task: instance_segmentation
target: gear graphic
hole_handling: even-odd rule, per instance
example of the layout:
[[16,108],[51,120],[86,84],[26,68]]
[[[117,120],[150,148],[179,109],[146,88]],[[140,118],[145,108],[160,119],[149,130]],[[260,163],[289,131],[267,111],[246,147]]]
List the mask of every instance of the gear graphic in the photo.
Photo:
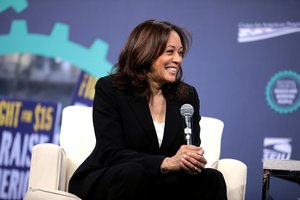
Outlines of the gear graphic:
[[3,12],[11,7],[15,10],[15,12],[19,13],[21,12],[28,7],[28,3],[27,0],[0,0],[0,13]]
[[[268,83],[266,89],[265,94],[268,105],[274,110],[279,113],[284,114],[290,113],[296,110],[300,107],[300,94],[297,94],[299,93],[300,81],[300,74],[299,76],[296,72],[288,70],[283,70],[285,71],[280,71],[274,75]],[[294,80],[298,88],[297,90],[296,88],[297,93],[295,101],[294,103],[288,106],[282,106],[276,102],[276,101],[273,96],[273,87],[276,83],[277,80],[284,79],[284,78],[288,78]]]
[[27,24],[25,20],[13,20],[9,34],[0,35],[0,55],[15,53],[28,53],[45,56],[53,58],[60,58],[71,63],[94,76],[99,77],[105,76],[111,69],[112,65],[106,58],[109,46],[106,42],[99,39],[95,40],[91,47],[87,48],[77,43],[68,40],[69,26],[61,23],[56,23],[50,35],[28,33],[27,28]]

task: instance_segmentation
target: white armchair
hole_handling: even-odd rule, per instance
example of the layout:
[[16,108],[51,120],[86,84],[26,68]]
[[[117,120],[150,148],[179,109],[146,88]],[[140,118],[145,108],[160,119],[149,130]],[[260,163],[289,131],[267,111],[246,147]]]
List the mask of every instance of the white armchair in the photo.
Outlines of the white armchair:
[[201,145],[205,151],[205,156],[208,162],[206,166],[210,168],[214,168],[218,170],[223,174],[227,187],[227,194],[228,200],[244,200],[245,198],[246,187],[247,175],[247,166],[242,162],[238,160],[229,158],[224,159],[220,159],[221,147],[221,142],[224,125],[223,121],[218,119],[204,116],[202,117],[200,122],[201,132],[200,137],[201,135]]
[[[77,168],[85,159],[93,149],[95,145],[95,138],[92,119],[92,108],[81,106],[69,106],[63,109],[61,130],[60,135],[60,146],[58,145],[47,143],[35,145],[32,150],[32,155],[29,178],[28,189],[23,200],[80,200],[81,199],[67,191],[69,179]],[[221,120],[203,116],[200,123],[201,127],[201,135],[202,145],[205,150],[205,155],[208,162],[207,167],[215,168],[223,173],[227,186],[228,200],[244,200],[245,196],[245,192],[247,175],[247,168],[245,164],[240,161],[233,159],[220,159],[221,140],[224,124]]]

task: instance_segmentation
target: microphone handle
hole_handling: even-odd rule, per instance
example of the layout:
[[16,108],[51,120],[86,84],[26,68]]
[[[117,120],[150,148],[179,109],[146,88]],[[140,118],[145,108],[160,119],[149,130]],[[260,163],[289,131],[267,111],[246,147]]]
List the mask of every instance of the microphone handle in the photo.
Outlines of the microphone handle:
[[192,139],[191,134],[192,136],[191,121],[191,117],[189,116],[185,116],[185,119],[187,127],[184,129],[185,134],[185,138],[187,145],[191,145],[192,143]]

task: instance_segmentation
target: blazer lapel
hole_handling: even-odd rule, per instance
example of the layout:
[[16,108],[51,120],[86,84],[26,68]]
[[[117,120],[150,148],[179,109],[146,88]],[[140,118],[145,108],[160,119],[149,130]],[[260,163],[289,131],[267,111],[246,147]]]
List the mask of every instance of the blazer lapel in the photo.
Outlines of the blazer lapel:
[[[165,125],[164,135],[162,143],[160,150],[162,151],[168,147],[168,144],[173,145],[173,141],[179,138],[181,139],[185,138],[184,137],[182,130],[181,132],[183,124],[178,122],[182,122],[182,118],[180,114],[180,107],[179,102],[173,99],[171,100],[167,98],[167,107]],[[183,134],[179,136],[178,134]]]
[[133,97],[133,98],[129,100],[129,104],[132,110],[140,124],[144,130],[144,131],[149,138],[149,139],[153,141],[152,143],[154,148],[158,151],[159,149],[158,139],[157,138],[156,133],[151,115],[146,97]]

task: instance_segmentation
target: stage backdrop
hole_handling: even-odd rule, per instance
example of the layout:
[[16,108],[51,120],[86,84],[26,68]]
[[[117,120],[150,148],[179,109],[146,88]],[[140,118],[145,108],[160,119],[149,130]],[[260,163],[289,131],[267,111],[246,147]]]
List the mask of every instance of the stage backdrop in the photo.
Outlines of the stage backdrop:
[[[127,0],[91,0],[87,1],[73,0],[28,0],[10,1],[0,0],[0,56],[3,56],[0,72],[0,95],[10,97],[22,97],[22,87],[17,87],[15,83],[18,79],[9,77],[22,77],[22,72],[26,73],[30,69],[20,67],[12,73],[12,67],[8,67],[6,56],[18,54],[31,55],[37,60],[44,59],[43,71],[62,70],[53,77],[54,81],[71,66],[93,75],[97,78],[106,74],[117,60],[121,48],[130,31],[139,23],[150,18],[168,20],[190,30],[193,36],[193,44],[183,64],[184,79],[196,87],[200,96],[202,115],[219,118],[225,123],[222,145],[221,157],[238,159],[244,162],[248,168],[246,200],[261,199],[262,183],[262,160],[267,159],[300,159],[300,56],[300,2],[295,0],[240,1],[236,0],[219,1],[203,0],[167,0],[163,1]],[[270,186],[273,199],[295,200],[300,198],[299,185],[281,179],[273,178]],[[77,92],[78,96],[72,100],[56,97],[52,90],[52,99],[61,99],[63,106],[80,101],[83,93]],[[65,89],[71,95],[81,87],[71,80],[65,84]],[[73,71],[72,74],[84,84],[88,77]],[[50,63],[49,58],[63,64],[51,68],[44,63]],[[28,93],[29,98],[42,100],[38,93]],[[7,188],[2,182],[1,191],[6,194]],[[35,64],[38,78],[40,66]],[[17,88],[21,91],[11,94]],[[62,87],[57,86],[57,90],[61,91]],[[56,94],[65,95],[66,91]],[[58,81],[66,80],[65,76]],[[44,80],[49,80],[45,75]]]

